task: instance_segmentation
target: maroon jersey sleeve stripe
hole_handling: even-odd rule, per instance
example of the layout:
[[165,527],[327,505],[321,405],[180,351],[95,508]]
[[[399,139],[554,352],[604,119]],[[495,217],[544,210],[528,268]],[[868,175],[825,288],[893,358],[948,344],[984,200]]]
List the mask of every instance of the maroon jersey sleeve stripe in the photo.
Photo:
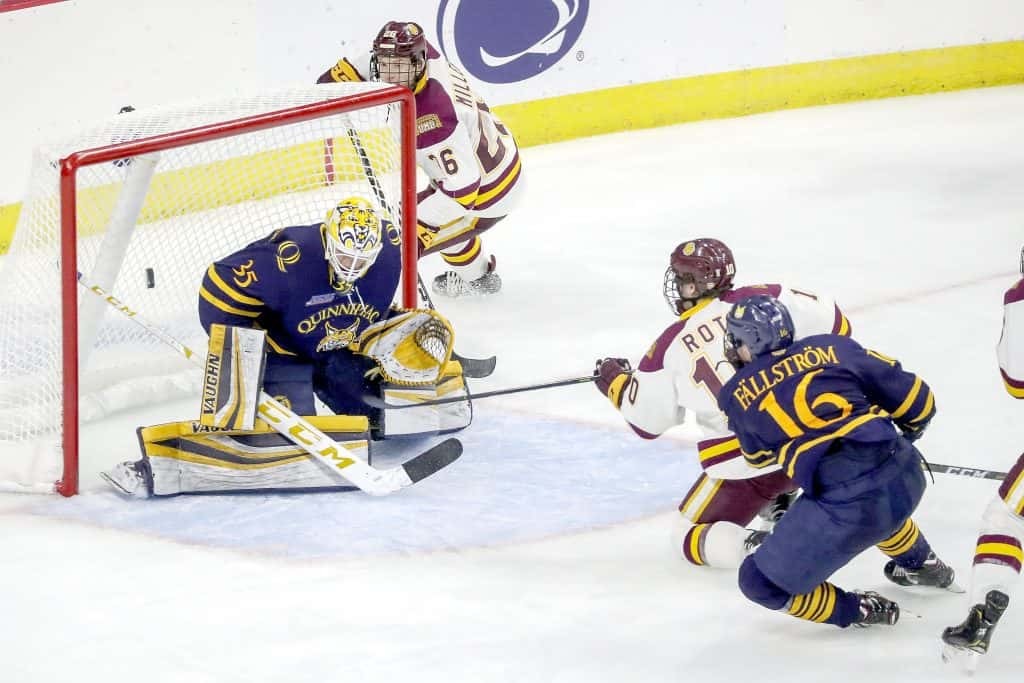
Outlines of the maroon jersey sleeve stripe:
[[1004,294],[1004,305],[1006,305],[1024,300],[1024,279],[1019,281]]
[[652,372],[660,370],[664,368],[664,355],[668,348],[679,333],[686,326],[686,321],[682,320],[675,323],[666,328],[641,359],[637,370],[643,372]]

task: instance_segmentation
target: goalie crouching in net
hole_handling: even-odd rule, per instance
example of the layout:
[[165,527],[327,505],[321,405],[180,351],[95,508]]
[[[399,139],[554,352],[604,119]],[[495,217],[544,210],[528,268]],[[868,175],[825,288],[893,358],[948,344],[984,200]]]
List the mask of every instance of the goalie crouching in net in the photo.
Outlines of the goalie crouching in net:
[[[451,432],[469,426],[472,416],[469,400],[385,414],[363,402],[366,394],[382,396],[392,403],[413,403],[443,396],[467,395],[459,362],[451,360],[454,333],[449,322],[435,311],[392,307],[401,276],[401,231],[378,215],[371,202],[358,196],[341,200],[322,223],[282,228],[208,266],[199,293],[199,317],[210,338],[200,419],[138,429],[143,459],[120,464],[103,476],[122,493],[137,497],[229,491],[351,489],[302,450],[256,418],[256,399],[261,389],[304,417],[359,458],[369,460],[370,439]],[[317,397],[335,415],[316,417]]]

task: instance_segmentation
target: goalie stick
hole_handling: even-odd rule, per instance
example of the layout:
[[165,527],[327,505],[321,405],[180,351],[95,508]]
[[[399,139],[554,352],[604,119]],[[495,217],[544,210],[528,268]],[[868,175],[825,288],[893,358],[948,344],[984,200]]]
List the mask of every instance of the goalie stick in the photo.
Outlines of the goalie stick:
[[[356,152],[372,190],[380,205],[392,218],[396,215],[386,198],[382,188],[365,149],[356,130],[350,126],[346,131]],[[463,356],[452,350],[452,359],[458,361],[462,365],[464,377],[475,379],[483,378],[492,374],[496,365],[496,357],[492,356],[488,358],[480,359]],[[430,310],[437,310],[418,272],[417,273],[417,286],[420,297]]]
[[[370,495],[386,495],[411,485],[446,467],[459,458],[462,452],[462,444],[458,439],[450,438],[417,455],[402,465],[387,469],[378,469],[357,458],[352,458],[343,447],[289,408],[261,390],[257,409],[260,417],[274,429],[342,477]],[[78,270],[77,277],[80,286],[106,301],[109,305],[199,367],[203,365],[195,351],[143,318],[134,310],[90,281]]]
[[[553,381],[545,383],[521,386],[476,393],[472,394],[471,399],[477,399],[519,393],[595,381],[596,375],[588,375],[580,377]],[[364,394],[361,399],[373,407],[384,409],[404,409],[417,408],[466,401],[468,397],[455,396],[430,400],[418,403],[404,404],[394,404],[388,403],[376,395]]]

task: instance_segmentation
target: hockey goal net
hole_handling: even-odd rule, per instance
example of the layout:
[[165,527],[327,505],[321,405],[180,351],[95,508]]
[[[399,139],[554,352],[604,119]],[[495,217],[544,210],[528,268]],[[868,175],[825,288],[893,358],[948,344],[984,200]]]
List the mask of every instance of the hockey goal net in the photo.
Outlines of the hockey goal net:
[[[318,223],[341,198],[357,194],[371,201],[402,229],[404,271],[399,304],[416,305],[415,240],[415,110],[409,90],[375,82],[318,85],[278,92],[125,113],[95,128],[37,149],[29,185],[9,252],[0,258],[0,490],[78,492],[79,423],[149,403],[199,392],[199,374],[188,361],[113,307],[125,306],[199,354],[205,354],[206,339],[197,316],[198,289],[208,264],[281,227]],[[77,286],[78,274],[113,297],[105,299]]]

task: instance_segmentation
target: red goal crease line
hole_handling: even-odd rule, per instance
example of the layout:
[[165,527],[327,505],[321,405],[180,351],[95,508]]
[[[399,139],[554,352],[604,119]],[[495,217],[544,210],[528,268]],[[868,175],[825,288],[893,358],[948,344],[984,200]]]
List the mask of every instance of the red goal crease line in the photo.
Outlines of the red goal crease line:
[[0,0],[0,13],[8,11],[31,8],[32,7],[66,1],[67,0]]

